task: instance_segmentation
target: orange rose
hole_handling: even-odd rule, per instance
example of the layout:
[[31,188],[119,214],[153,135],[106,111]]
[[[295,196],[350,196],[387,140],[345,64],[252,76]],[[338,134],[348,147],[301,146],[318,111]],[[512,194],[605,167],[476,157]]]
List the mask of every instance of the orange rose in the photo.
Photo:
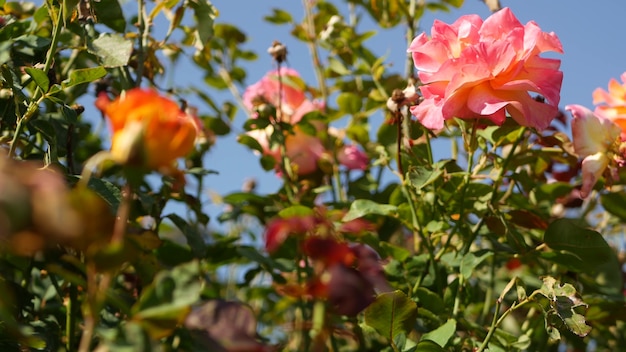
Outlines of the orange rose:
[[197,132],[197,126],[193,117],[187,114],[173,101],[160,95],[154,90],[136,88],[130,90],[104,107],[104,112],[111,122],[112,128],[112,138],[111,153],[114,160],[120,163],[140,166],[152,169],[170,168],[176,159],[189,153],[193,148]]

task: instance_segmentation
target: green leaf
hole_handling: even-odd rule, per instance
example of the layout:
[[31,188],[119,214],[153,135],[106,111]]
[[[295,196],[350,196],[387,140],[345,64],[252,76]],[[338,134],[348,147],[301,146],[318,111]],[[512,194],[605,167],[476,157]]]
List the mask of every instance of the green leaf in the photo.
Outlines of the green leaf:
[[263,155],[260,160],[260,163],[262,167],[265,171],[269,171],[274,169],[276,166],[277,161],[276,160],[273,156],[267,155]]
[[219,136],[223,136],[229,134],[231,131],[231,126],[222,119],[218,117],[208,117],[202,119],[203,122],[206,128],[214,133]]
[[622,191],[619,192],[605,193],[600,196],[601,203],[605,210],[614,215],[618,217],[621,221],[626,221],[626,192]]
[[292,17],[290,13],[281,9],[275,8],[272,9],[272,14],[264,17],[264,20],[275,24],[283,24],[292,23],[293,21]]
[[207,250],[207,245],[203,237],[198,228],[190,225],[182,218],[178,215],[173,213],[165,216],[165,218],[169,218],[181,231],[187,240],[187,242],[190,247],[196,258],[204,258]]
[[340,111],[346,114],[350,114],[352,115],[357,113],[361,110],[362,106],[362,98],[358,95],[354,93],[348,92],[342,92],[337,98],[337,103]]
[[380,204],[370,200],[366,199],[358,199],[352,203],[348,212],[343,218],[342,221],[346,222],[368,215],[372,214],[389,216],[390,215],[394,215],[397,211],[397,207],[392,205],[386,204]]
[[279,216],[283,218],[287,218],[297,216],[304,216],[313,215],[314,213],[313,209],[309,207],[301,205],[295,205],[284,209],[279,212],[278,215]]
[[379,127],[377,134],[377,141],[382,145],[391,150],[395,153],[396,149],[396,145],[398,138],[398,129],[397,125],[389,123],[382,123]]
[[581,337],[588,335],[591,330],[590,326],[586,324],[584,315],[580,314],[579,310],[586,310],[587,304],[580,298],[576,289],[573,285],[567,283],[563,284],[557,281],[554,277],[548,276],[543,278],[543,285],[538,291],[547,298],[552,309],[546,317],[546,323],[551,325],[550,318],[555,316],[562,320],[570,331]]
[[493,252],[489,251],[482,251],[482,253],[477,256],[478,252],[472,253],[467,253],[463,258],[461,262],[460,268],[460,272],[463,277],[467,278],[471,277],[472,273],[481,262],[493,255]]
[[464,1],[465,0],[444,0],[444,2],[449,4],[457,8],[459,8],[463,5]]
[[37,49],[42,49],[48,48],[51,42],[51,39],[34,35],[24,35],[14,39],[20,42],[20,44],[23,44],[29,47],[28,49],[24,48],[19,49],[20,52],[25,53],[32,53],[32,49],[31,51],[30,48]]
[[400,333],[408,334],[412,329],[417,317],[417,305],[411,300],[401,291],[398,290],[393,292],[387,292],[379,295],[374,302],[367,307],[364,312],[365,323],[376,330],[377,332],[391,341]]
[[213,25],[218,12],[209,0],[192,0],[188,2],[190,6],[194,11],[194,17],[196,24],[196,32],[195,30],[196,40],[195,45],[197,49],[202,50],[207,43],[209,43],[214,33]]
[[238,141],[239,143],[247,146],[253,150],[255,150],[259,152],[263,152],[263,148],[259,142],[256,139],[249,135],[245,134],[242,134],[238,136]]
[[445,306],[443,301],[441,297],[436,293],[424,287],[420,287],[414,292],[414,296],[417,297],[417,301],[419,302],[421,307],[426,307],[432,312],[436,314],[442,314],[445,310]]
[[166,239],[161,241],[162,242],[160,247],[156,249],[156,254],[160,261],[164,264],[170,266],[175,266],[193,260],[194,256],[190,248],[181,245],[177,243]]
[[199,300],[202,289],[202,282],[199,275],[200,267],[198,261],[193,261],[178,266],[169,271],[162,271],[157,274],[153,282],[143,290],[141,297],[132,308],[133,320],[139,322],[155,339],[166,336],[184,321],[185,317],[191,310],[191,305]]
[[107,70],[101,66],[91,68],[77,69],[72,71],[68,79],[62,82],[63,88],[67,88],[81,84],[85,83],[89,83],[103,77],[107,74]]
[[574,223],[572,219],[558,219],[551,223],[546,230],[544,236],[544,243],[554,251],[558,251],[568,256],[557,258],[557,262],[574,270],[584,272],[594,272],[601,266],[612,259],[615,255],[613,251],[605,240],[603,236],[597,232],[589,229],[580,227]]
[[444,352],[445,350],[438,344],[432,341],[428,340],[424,340],[419,342],[416,347],[415,352]]
[[228,204],[236,206],[241,206],[245,204],[265,204],[267,200],[263,197],[253,193],[243,192],[236,192],[227,195],[223,197],[223,201]]
[[[585,337],[591,332],[592,328],[591,326],[587,325],[584,315],[575,313],[572,310],[568,311],[565,310],[560,314],[570,331],[581,337]],[[562,308],[569,307],[571,303],[565,299],[559,299],[559,304]],[[566,302],[565,304],[561,303],[564,301]]]
[[102,66],[109,68],[124,66],[128,64],[132,53],[133,47],[132,41],[123,37],[122,35],[105,33],[100,35],[100,36],[92,41],[88,41],[88,51],[97,56]]
[[110,182],[102,179],[94,178],[90,178],[87,186],[101,197],[102,197],[109,206],[112,214],[116,214],[122,197],[121,191],[117,186]]
[[126,28],[126,21],[119,1],[115,0],[111,0],[107,1],[90,1],[91,5],[92,5],[97,16],[98,23],[103,24],[107,26],[117,32],[123,33]]
[[397,246],[385,241],[381,241],[380,244],[381,247],[387,255],[399,261],[399,262],[403,262],[411,256],[411,252],[407,249],[403,247]]
[[346,128],[346,134],[348,137],[350,139],[361,145],[366,145],[370,141],[369,130],[369,126],[364,124],[352,124]]
[[78,115],[75,110],[70,107],[67,105],[63,104],[62,106],[61,104],[61,113],[65,121],[70,124],[76,124],[78,121]]
[[68,19],[72,16],[72,12],[74,12],[74,9],[78,3],[79,0],[63,0],[63,19],[64,21]]
[[409,170],[409,180],[411,185],[417,190],[421,190],[425,187],[433,183],[440,178],[444,171],[442,166],[443,166],[450,161],[441,161],[443,162],[438,162],[433,165],[420,165],[413,167]]
[[447,322],[436,329],[423,335],[420,341],[428,341],[426,340],[432,341],[436,343],[441,347],[445,347],[445,346],[456,331],[456,319],[448,319]]
[[330,57],[329,60],[328,66],[329,70],[330,70],[339,76],[346,76],[352,74],[352,73],[342,62],[337,59],[333,57]]
[[49,79],[46,73],[42,70],[37,69],[32,67],[27,67],[23,69],[26,73],[32,77],[34,82],[41,88],[44,93],[48,91],[49,87]]

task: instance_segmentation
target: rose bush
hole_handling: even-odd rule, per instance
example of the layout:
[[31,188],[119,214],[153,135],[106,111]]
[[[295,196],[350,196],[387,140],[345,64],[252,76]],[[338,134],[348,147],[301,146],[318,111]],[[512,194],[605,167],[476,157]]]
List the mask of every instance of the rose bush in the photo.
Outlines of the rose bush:
[[[257,58],[244,30],[221,21],[210,0],[137,2],[137,15],[117,1],[21,3],[1,2],[0,25],[0,351],[93,351],[510,351],[613,350],[622,345],[625,320],[623,228],[626,198],[624,166],[624,85],[615,80],[593,93],[595,112],[573,102],[559,112],[562,77],[559,59],[544,56],[547,52],[566,53],[556,33],[546,33],[533,21],[521,25],[511,10],[489,1],[492,16],[464,15],[450,25],[436,20],[430,34],[418,34],[418,23],[429,10],[461,6],[464,1],[302,1],[304,16],[298,21],[288,10],[275,8],[264,20],[289,27],[293,48],[274,40],[265,57],[275,69],[255,81],[248,62]],[[256,174],[235,192],[216,186],[221,159],[212,147],[229,145],[226,163],[246,172],[252,167],[232,157],[232,145],[222,138],[235,139],[257,155],[262,167],[279,175],[275,191],[258,185]],[[391,48],[403,56],[404,66],[381,54],[373,32],[362,28],[378,27],[396,39],[406,30],[408,48]],[[175,65],[193,65],[204,85],[169,74]],[[312,72],[305,80],[293,67],[304,65],[290,53],[308,49]],[[100,131],[108,123],[111,133]]]

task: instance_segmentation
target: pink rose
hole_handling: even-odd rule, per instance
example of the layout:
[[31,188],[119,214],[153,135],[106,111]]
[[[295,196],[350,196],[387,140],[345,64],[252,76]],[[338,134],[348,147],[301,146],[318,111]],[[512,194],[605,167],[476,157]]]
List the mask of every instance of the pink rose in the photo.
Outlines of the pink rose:
[[318,161],[326,152],[326,150],[320,139],[314,136],[309,135],[296,127],[293,135],[288,135],[285,142],[286,154],[291,163],[295,173],[301,176],[304,175],[310,174],[318,170]]
[[[318,170],[318,160],[327,152],[320,139],[314,136],[309,135],[295,126],[293,134],[286,135],[285,144],[286,155],[290,162],[295,174],[302,176],[310,174]],[[247,134],[257,140],[263,149],[263,154],[274,158],[276,162],[276,172],[281,176],[281,169],[280,164],[282,161],[278,146],[270,146],[268,137],[270,136],[273,130],[273,126],[269,126],[264,130],[255,130],[247,132]]]
[[[560,60],[539,57],[541,53],[549,51],[563,52],[560,41],[554,33],[545,33],[533,22],[522,25],[508,8],[504,8],[483,21],[476,15],[463,16],[451,25],[438,21],[433,24],[430,40],[424,33],[414,39],[408,50],[412,55],[419,77],[423,84],[420,88],[424,101],[420,104],[411,108],[411,112],[426,127],[434,130],[444,128],[444,121],[453,118],[487,118],[497,124],[503,123],[507,113],[521,125],[541,129],[546,128],[557,114],[563,73],[559,70]],[[545,102],[534,99],[528,92],[536,93],[546,98]]]
[[[251,111],[260,103],[265,103],[273,105],[278,110],[279,104],[282,111],[279,111],[279,118],[285,122],[295,123],[299,121],[304,114],[300,113],[298,121],[293,121],[294,114],[304,103],[311,104],[306,98],[302,81],[297,71],[284,67],[280,69],[280,82],[277,70],[268,72],[261,80],[248,87],[243,94],[244,105]],[[281,87],[282,93],[279,92]]]
[[[263,103],[273,105],[277,110],[278,118],[282,121],[296,125],[300,121],[304,115],[310,112],[323,109],[322,104],[307,99],[304,90],[304,84],[296,70],[281,67],[280,85],[278,71],[271,71],[258,82],[248,87],[243,95],[244,104],[251,110]],[[318,162],[322,155],[326,153],[325,147],[317,136],[308,135],[295,125],[293,134],[286,134],[285,143],[286,156],[290,161],[295,173],[301,176],[313,173],[318,169]],[[276,171],[280,173],[282,160],[277,146],[270,145],[269,138],[275,128],[271,125],[264,130],[250,130],[247,134],[257,140],[261,146],[264,154],[273,157],[277,163]],[[318,131],[326,129],[326,124],[314,121],[313,124]]]
[[583,159],[582,164],[582,173],[583,183],[580,194],[583,199],[588,195],[599,178],[609,166],[615,166],[623,163],[619,150],[621,128],[610,120],[596,114],[584,107],[579,105],[569,105],[565,108],[573,114],[572,127],[572,131],[574,148],[577,154]]
[[353,145],[343,146],[337,155],[338,162],[351,170],[366,170],[368,165],[369,160],[366,154],[357,147]]

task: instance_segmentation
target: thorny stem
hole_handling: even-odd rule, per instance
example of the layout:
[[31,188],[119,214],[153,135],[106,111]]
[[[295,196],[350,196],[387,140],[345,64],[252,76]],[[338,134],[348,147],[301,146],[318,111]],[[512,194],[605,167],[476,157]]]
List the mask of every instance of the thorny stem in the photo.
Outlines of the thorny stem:
[[310,336],[313,341],[319,340],[320,334],[323,334],[325,328],[326,310],[326,303],[321,300],[316,300],[313,305],[312,322],[312,328],[310,332]]
[[[474,155],[476,146],[476,142],[478,125],[478,119],[476,119],[473,124],[469,140],[465,139],[465,147],[468,152],[467,157],[467,167],[464,178],[463,186],[461,191],[460,204],[460,208],[456,224],[450,236],[453,236],[454,234],[461,226],[460,224],[464,221],[465,215],[465,207],[464,205],[465,199],[470,182],[474,161]],[[459,313],[461,297],[466,278],[459,274],[458,288],[454,302],[452,315],[455,316]],[[468,253],[474,239],[468,240],[460,253],[462,256]]]
[[318,51],[317,44],[317,35],[315,32],[315,26],[312,8],[315,1],[307,0],[302,0],[303,5],[305,10],[305,14],[307,23],[306,27],[308,40],[307,39],[307,44],[312,57],[314,69],[321,95],[322,106],[326,106],[328,95],[328,89],[324,77],[323,68]]
[[[85,311],[83,314],[84,316],[83,332],[81,338],[78,351],[81,352],[89,352],[92,339],[96,324],[94,315],[96,314],[94,305],[90,303],[86,306]],[[89,287],[96,286],[95,271],[89,267],[87,268],[88,278],[88,288],[87,292],[90,298],[91,298],[98,293]]]
[[533,301],[534,297],[540,291],[536,291],[523,300],[518,303],[514,303],[508,310],[504,311],[500,317],[498,317],[499,311],[501,307],[503,299],[502,295],[496,302],[496,305],[493,318],[488,332],[477,352],[482,352],[484,351],[499,325],[503,322],[506,317],[515,310]]
[[[110,286],[114,273],[109,271],[100,274],[96,268],[94,262],[87,263],[87,273],[88,280],[87,285],[88,303],[85,308],[84,319],[85,323],[79,347],[79,352],[86,352],[90,351],[90,347],[98,320],[100,311],[106,298],[107,292]],[[115,246],[121,246],[123,242],[130,213],[130,207],[133,195],[131,186],[127,183],[123,189],[123,197],[118,210],[112,236],[110,241],[110,245]]]
[[[457,230],[461,226],[460,224],[464,221],[465,215],[465,208],[464,204],[472,173],[473,173],[474,161],[474,157],[476,146],[476,142],[478,126],[478,119],[476,119],[473,124],[469,140],[465,140],[465,148],[468,152],[467,157],[467,166],[464,178],[463,186],[461,191],[460,208],[457,222],[454,229]],[[469,239],[466,243],[460,255],[465,255],[469,250],[474,239]],[[454,236],[454,232],[450,234]]]
[[408,135],[408,131],[403,131],[404,118],[400,109],[396,109],[394,117],[397,128],[397,157],[398,171],[401,182],[401,189],[410,207],[412,216],[414,253],[419,253],[419,243],[423,242],[428,250],[431,260],[435,260],[434,250],[428,237],[424,233],[419,221],[416,207],[411,193],[406,182],[406,177],[403,166],[402,161],[403,142],[406,134]]
[[146,18],[147,18],[145,10],[145,0],[138,0],[138,20],[137,24],[139,35],[138,46],[136,76],[135,86],[140,87],[142,82],[144,67],[144,63],[146,56],[145,48],[147,46],[150,28],[150,23],[146,23]]
[[[492,209],[497,209],[496,203],[498,196],[498,190],[503,181],[505,173],[507,172],[508,165],[514,156],[517,148],[521,142],[525,137],[527,128],[522,128],[519,135],[516,139],[512,145],[510,150],[507,156],[503,162],[498,174],[494,182],[492,195],[490,203]],[[484,222],[482,217],[480,222],[476,225],[468,242],[467,242],[463,252],[464,254],[468,252],[471,244],[476,238]]]
[[[38,110],[40,105],[45,98],[45,93],[38,85],[26,111],[22,117],[18,119],[15,131],[10,145],[9,154],[10,157],[14,157],[19,137],[25,125],[34,115]],[[47,74],[51,67],[54,60],[54,54],[55,56],[60,33],[62,28],[63,16],[63,11],[59,9],[54,25],[54,30],[50,46],[47,53],[46,60],[44,65],[43,72]],[[48,13],[52,13],[50,7]],[[49,2],[47,6],[51,6]]]
[[[295,329],[297,332],[296,336],[298,343],[297,342],[298,347],[302,349],[302,351],[310,351],[311,337],[307,332],[305,328],[305,323],[308,318],[306,314],[306,304],[304,299],[300,297],[296,308],[294,325],[295,323]],[[306,274],[306,270],[304,270],[300,264],[302,261],[306,266],[307,261],[305,257],[300,256],[296,256],[296,273],[299,286],[300,285],[305,285],[303,280]]]
[[483,308],[480,318],[480,323],[483,324],[485,319],[487,316],[490,309],[490,304],[493,297],[494,289],[494,280],[495,276],[496,264],[495,255],[490,258],[490,267],[489,276],[487,284],[487,288],[484,301]]
[[432,165],[434,163],[433,159],[433,155],[430,136],[430,131],[424,127],[423,126],[424,135],[426,139],[426,145],[428,157],[428,161],[429,165]]
[[[294,191],[292,187],[292,182],[294,179],[293,174],[293,170],[291,169],[290,162],[287,156],[286,145],[286,137],[281,125],[283,113],[282,110],[283,88],[281,65],[281,61],[277,59],[278,93],[278,100],[274,124],[275,132],[277,132],[280,137],[279,149],[281,158],[281,165],[284,181],[285,179],[285,188],[288,198],[293,204],[295,201]],[[277,118],[280,113],[281,118]]]
[[[357,21],[356,8],[354,4],[355,3],[350,2],[348,3],[349,15],[349,26],[356,29]],[[363,80],[361,76],[362,75],[355,75],[355,81],[356,87],[358,91],[363,91],[364,87],[363,86]]]
[[333,188],[333,195],[334,201],[346,202],[347,198],[345,190],[342,186],[341,175],[338,165],[334,165],[333,170],[333,176],[334,182],[330,182]]
[[507,170],[508,165],[513,158],[515,154],[517,148],[521,142],[525,137],[527,128],[522,128],[520,132],[518,137],[514,142],[507,156],[504,161],[497,177],[495,181],[493,189],[494,189],[490,203],[494,206],[497,199],[497,191],[501,184],[503,180],[505,174]]
[[402,153],[403,137],[402,126],[403,118],[402,114],[398,108],[395,112],[395,121],[397,125],[397,159],[398,169],[402,183],[404,183],[405,179],[405,175],[402,162]]
[[219,74],[226,84],[231,94],[235,99],[237,103],[247,114],[247,115],[251,117],[253,112],[245,105],[242,96],[237,88],[234,83],[230,74],[223,64],[219,70]]
[[116,218],[113,235],[112,236],[110,242],[111,245],[120,245],[123,243],[126,230],[127,223],[130,215],[130,208],[133,196],[133,191],[131,186],[127,183],[123,188],[122,193],[122,200],[119,206]]
[[77,295],[77,288],[75,284],[69,284],[69,295],[66,308],[66,348],[68,352],[75,351],[75,341],[76,323],[77,325],[76,319],[78,316],[78,308],[80,307]]
[[[407,23],[407,30],[406,34],[407,44],[407,48],[408,48],[416,35],[418,24],[417,26],[418,21],[415,17],[416,15],[415,11],[418,6],[423,6],[423,0],[411,0],[408,6]],[[411,53],[407,53],[407,58],[405,64],[405,77],[410,78],[412,75],[414,65]]]

